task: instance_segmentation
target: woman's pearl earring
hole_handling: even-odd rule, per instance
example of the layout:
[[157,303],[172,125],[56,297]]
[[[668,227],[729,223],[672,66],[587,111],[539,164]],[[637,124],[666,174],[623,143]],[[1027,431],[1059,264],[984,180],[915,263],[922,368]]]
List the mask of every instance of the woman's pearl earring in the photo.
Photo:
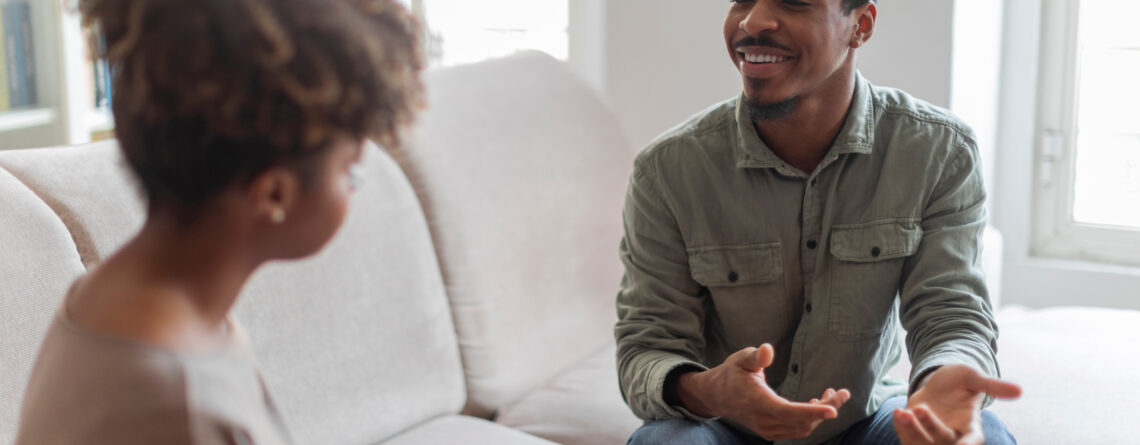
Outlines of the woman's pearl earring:
[[271,221],[275,224],[280,224],[284,222],[286,218],[286,214],[284,210],[280,208],[274,208],[271,214]]

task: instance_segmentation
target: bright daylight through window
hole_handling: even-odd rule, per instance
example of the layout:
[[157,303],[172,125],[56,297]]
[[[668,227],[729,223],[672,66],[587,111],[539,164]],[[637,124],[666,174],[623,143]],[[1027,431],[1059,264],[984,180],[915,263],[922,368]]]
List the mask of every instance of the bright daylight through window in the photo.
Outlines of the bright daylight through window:
[[1079,68],[1076,92],[1076,152],[1073,218],[1077,223],[1140,228],[1140,107],[1140,38],[1134,21],[1140,16],[1140,0],[1085,0],[1080,3],[1079,36],[1077,54]]
[[1133,22],[1140,14],[1140,2],[1133,0],[1054,0],[1042,2],[1041,61],[1039,76],[1038,124],[1040,131],[1034,228],[1034,255],[1050,257],[1140,266],[1140,181],[1140,81],[1140,36]]
[[427,50],[429,65],[433,67],[451,66],[476,62],[492,58],[507,56],[522,50],[537,50],[545,52],[561,60],[566,60],[568,53],[568,0],[404,0],[427,26]]

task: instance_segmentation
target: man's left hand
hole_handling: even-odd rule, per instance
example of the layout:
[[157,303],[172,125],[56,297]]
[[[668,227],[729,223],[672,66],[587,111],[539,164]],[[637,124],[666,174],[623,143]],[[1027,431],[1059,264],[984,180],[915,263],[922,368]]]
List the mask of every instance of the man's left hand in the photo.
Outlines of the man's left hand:
[[1014,384],[983,376],[970,367],[962,365],[946,365],[929,374],[920,388],[909,397],[906,409],[894,410],[894,427],[903,445],[940,445],[944,444],[965,445],[982,445],[985,441],[981,425],[981,406],[985,395],[1006,399],[1019,397],[1022,389]]

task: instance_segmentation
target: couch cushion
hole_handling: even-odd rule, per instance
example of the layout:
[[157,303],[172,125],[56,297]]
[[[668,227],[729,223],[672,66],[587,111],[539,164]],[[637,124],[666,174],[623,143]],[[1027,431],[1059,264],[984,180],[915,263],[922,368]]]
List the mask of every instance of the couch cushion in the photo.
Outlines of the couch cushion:
[[417,426],[383,443],[387,445],[442,445],[465,444],[527,445],[554,445],[550,442],[482,419],[459,415],[448,415],[427,422]]
[[270,389],[299,443],[375,443],[431,418],[460,411],[464,400],[463,377],[453,325],[426,222],[407,179],[388,155],[371,145],[366,151],[362,167],[362,184],[354,196],[348,219],[333,241],[316,257],[302,261],[267,265],[252,278],[239,302],[238,317],[247,328]]
[[630,436],[643,422],[635,416],[623,401],[619,390],[616,366],[616,346],[611,344],[600,349],[542,387],[531,392],[518,401],[499,410],[496,422],[565,445],[624,445]]
[[494,410],[539,386],[612,339],[612,325],[615,320],[614,299],[622,270],[616,251],[620,239],[622,199],[633,155],[614,118],[591,89],[575,78],[564,64],[537,52],[499,60],[432,72],[427,77],[429,108],[422,117],[408,149],[397,157],[410,175],[428,214],[452,306],[468,381],[468,413],[488,418]]
[[8,151],[0,152],[0,166],[8,170],[41,197],[63,221],[74,239],[84,265],[89,267],[97,263],[124,243],[138,231],[145,219],[145,206],[116,142],[112,140],[70,147]]
[[44,334],[68,287],[84,270],[75,246],[65,226],[46,204],[8,172],[0,168],[0,443],[14,443],[21,401],[29,374]]

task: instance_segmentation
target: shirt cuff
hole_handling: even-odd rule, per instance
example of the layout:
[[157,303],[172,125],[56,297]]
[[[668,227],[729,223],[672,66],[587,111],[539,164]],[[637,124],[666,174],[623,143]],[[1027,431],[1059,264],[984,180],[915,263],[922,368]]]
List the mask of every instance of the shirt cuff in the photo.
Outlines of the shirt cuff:
[[714,418],[699,416],[682,406],[670,404],[665,397],[665,384],[671,373],[675,371],[684,371],[689,369],[699,372],[709,369],[700,363],[677,356],[670,355],[659,360],[651,372],[651,378],[654,386],[651,396],[654,405],[663,410],[666,417],[675,418],[684,418],[695,421],[703,422]]

